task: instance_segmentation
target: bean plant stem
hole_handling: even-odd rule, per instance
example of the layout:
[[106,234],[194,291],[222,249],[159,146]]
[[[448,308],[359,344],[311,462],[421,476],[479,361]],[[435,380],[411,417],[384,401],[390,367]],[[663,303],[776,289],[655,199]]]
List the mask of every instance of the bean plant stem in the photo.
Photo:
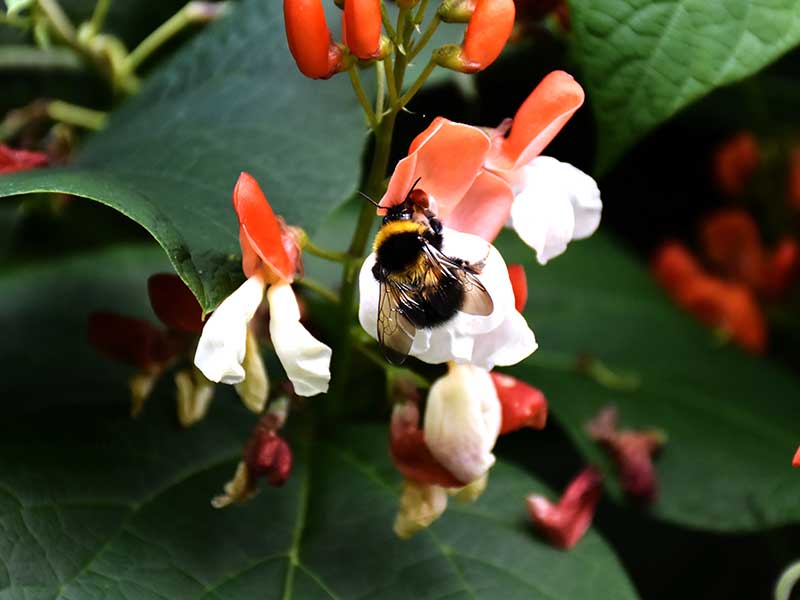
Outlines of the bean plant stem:
[[431,58],[425,68],[416,80],[406,92],[406,93],[401,96],[398,101],[399,108],[403,108],[420,89],[437,65],[435,61]]
[[303,247],[303,250],[308,253],[330,261],[345,263],[349,260],[350,255],[346,253],[331,250],[318,246],[309,240],[305,240]]
[[363,109],[371,129],[376,130],[378,126],[378,123],[375,114],[372,109],[370,102],[363,88],[357,68],[358,67],[354,64],[348,69],[348,73],[353,88],[357,98]]
[[438,14],[435,14],[430,23],[412,49],[409,51],[408,60],[412,61],[426,45],[437,29],[441,22],[441,18]]
[[55,100],[47,103],[47,113],[49,117],[56,121],[61,122],[91,130],[101,130],[106,124],[107,114],[103,112],[79,106],[60,100]]
[[95,35],[100,32],[103,28],[108,11],[110,7],[111,0],[97,0],[90,22],[90,28],[93,35]]
[[314,279],[306,277],[296,280],[295,283],[315,293],[325,300],[335,304],[338,304],[340,300],[339,296],[332,290],[320,282]]
[[193,17],[191,2],[187,4],[145,38],[126,58],[124,64],[125,73],[133,73],[158,49],[188,26],[196,21]]
[[795,585],[800,579],[800,562],[796,562],[787,568],[781,575],[776,585],[774,596],[776,600],[789,600],[793,589]]

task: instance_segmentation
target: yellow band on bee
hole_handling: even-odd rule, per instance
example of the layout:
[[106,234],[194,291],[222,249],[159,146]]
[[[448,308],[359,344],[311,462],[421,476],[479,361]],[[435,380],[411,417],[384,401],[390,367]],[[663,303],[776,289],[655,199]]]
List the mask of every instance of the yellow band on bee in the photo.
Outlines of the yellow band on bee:
[[377,250],[386,239],[391,236],[402,233],[415,232],[421,235],[426,231],[426,226],[411,220],[399,220],[389,222],[381,227],[376,236],[373,246],[373,251]]

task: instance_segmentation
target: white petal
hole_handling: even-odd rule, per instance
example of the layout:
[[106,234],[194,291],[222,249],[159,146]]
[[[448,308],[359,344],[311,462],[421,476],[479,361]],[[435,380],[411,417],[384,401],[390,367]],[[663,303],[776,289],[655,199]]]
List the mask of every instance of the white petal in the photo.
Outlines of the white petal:
[[265,283],[260,276],[252,276],[220,304],[205,324],[198,345],[194,360],[196,366],[211,381],[232,384],[240,383],[246,374],[242,365],[246,351],[246,336],[248,325],[263,299]]
[[499,433],[501,422],[501,407],[495,388],[487,371],[471,365],[452,365],[448,373],[436,381],[430,389],[425,412],[424,433],[426,444],[435,458],[457,478],[466,484],[481,478],[496,461],[491,451]]
[[538,347],[534,333],[528,325],[524,317],[514,309],[508,313],[507,317],[499,327],[493,331],[479,336],[475,341],[475,351],[472,357],[472,363],[487,370],[492,370],[496,366],[510,366],[520,362],[535,352]]
[[313,337],[300,322],[300,311],[293,291],[288,283],[281,283],[270,287],[267,293],[270,311],[270,322],[269,326],[270,336],[276,352],[294,388],[295,393],[301,396],[310,396],[327,392],[330,379],[330,364],[332,352],[330,348]]
[[[418,328],[409,354],[425,362],[437,364],[453,360],[459,363],[473,363],[490,370],[495,364],[512,364],[497,360],[497,353],[502,352],[503,356],[510,356],[514,351],[523,358],[536,350],[533,334],[526,324],[519,330],[511,330],[505,323],[510,319],[518,326],[525,321],[515,310],[513,290],[511,286],[506,265],[499,252],[490,244],[476,236],[445,228],[443,251],[446,255],[474,262],[484,261],[484,266],[479,278],[491,297],[494,305],[494,311],[489,316],[477,316],[460,312],[448,322],[435,328]],[[359,319],[362,326],[372,337],[377,339],[377,318],[379,299],[379,285],[372,273],[375,258],[374,253],[366,259],[360,273],[359,282],[360,290]],[[527,353],[522,354],[519,342],[527,340]],[[503,349],[506,342],[511,343],[510,350]]]
[[511,224],[523,240],[537,252],[537,259],[542,264],[564,252],[569,241],[589,237],[597,228],[601,219],[602,203],[598,187],[591,177],[571,165],[546,156],[541,156],[519,170],[519,191],[512,205]]
[[243,403],[248,409],[257,414],[262,413],[269,394],[269,381],[256,336],[248,328],[246,342],[246,353],[242,365],[245,372],[245,377],[243,381],[235,386],[236,391]]

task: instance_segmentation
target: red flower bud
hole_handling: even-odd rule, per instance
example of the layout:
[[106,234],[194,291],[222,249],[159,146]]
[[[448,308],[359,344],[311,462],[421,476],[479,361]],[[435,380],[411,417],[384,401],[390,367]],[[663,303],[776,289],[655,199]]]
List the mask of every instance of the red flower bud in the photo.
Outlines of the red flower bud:
[[555,546],[565,549],[573,547],[582,537],[590,525],[602,492],[602,477],[594,468],[590,467],[583,470],[567,487],[558,503],[554,505],[544,496],[532,494],[526,498],[528,513],[536,528]]
[[[469,20],[461,46],[443,46],[434,53],[438,65],[465,73],[473,73],[484,70],[499,56],[510,36],[514,26],[515,10],[514,0],[477,0],[474,10]],[[459,20],[454,16],[444,16],[449,20]],[[469,9],[472,3],[465,3]]]
[[4,174],[29,170],[46,165],[48,161],[47,155],[43,153],[23,150],[16,150],[0,143],[0,174]]
[[396,404],[393,411],[390,429],[390,454],[397,468],[406,479],[421,483],[460,488],[465,485],[440,464],[436,461],[424,441],[424,432],[419,429],[419,411],[416,403],[409,401],[402,404]]
[[524,427],[530,427],[536,429],[543,429],[547,421],[548,406],[544,394],[539,390],[513,377],[502,373],[494,372],[490,373],[502,407],[502,422],[500,435],[518,430]]
[[586,430],[590,437],[609,451],[617,466],[623,490],[633,499],[651,503],[657,495],[657,480],[652,458],[654,454],[658,452],[665,442],[664,434],[655,430],[634,431],[630,430],[618,431],[617,426],[618,416],[616,408],[612,406],[603,409],[591,420],[586,425]]
[[515,300],[515,307],[518,312],[522,313],[527,301],[528,293],[526,275],[524,268],[521,264],[512,264],[508,266],[508,272]]
[[757,141],[752,133],[744,131],[738,134],[721,145],[714,156],[714,173],[718,186],[727,194],[731,196],[742,196],[759,165],[759,149]]
[[333,41],[326,22],[324,10],[321,0],[284,0],[284,19],[288,45],[300,71],[307,77],[317,79],[326,79],[338,72],[343,58],[342,51]]
[[360,59],[366,60],[375,58],[380,55],[380,38],[382,26],[381,9],[380,11],[381,0],[346,0],[343,13],[343,26],[342,30],[344,41],[351,53]]
[[157,317],[169,328],[199,335],[203,329],[202,310],[193,294],[177,275],[161,273],[151,276],[148,280],[148,292],[151,305]]

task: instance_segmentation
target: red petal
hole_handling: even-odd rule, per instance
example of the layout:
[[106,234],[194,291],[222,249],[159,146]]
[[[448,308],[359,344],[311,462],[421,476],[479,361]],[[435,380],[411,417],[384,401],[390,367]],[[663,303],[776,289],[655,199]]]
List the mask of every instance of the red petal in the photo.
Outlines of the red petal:
[[568,486],[556,506],[542,495],[529,495],[526,500],[529,515],[535,526],[553,545],[565,549],[573,547],[582,537],[590,525],[602,492],[602,477],[594,468],[590,467],[583,470]]
[[[462,199],[449,214],[445,220],[445,225],[455,230],[479,236],[491,243],[496,238],[508,219],[514,196],[513,191],[505,180],[490,172],[482,170]],[[443,202],[437,202],[441,208]]]
[[48,158],[46,154],[39,152],[35,152],[23,150],[16,150],[0,143],[0,174],[4,174],[33,169],[47,164]]
[[514,0],[478,0],[465,32],[464,40],[462,44],[461,58],[466,65],[472,68],[473,72],[485,69],[495,61],[503,49],[510,36],[513,29],[515,14],[515,7]]
[[317,79],[324,79],[328,78],[337,72],[342,59],[342,52],[333,41],[325,19],[325,13],[321,0],[284,0],[284,20],[288,45],[299,69],[305,76]]
[[167,326],[171,328],[196,334],[200,334],[203,328],[202,309],[193,294],[178,276],[173,274],[157,274],[150,277],[148,281],[148,291],[151,305],[158,318]]
[[257,182],[251,175],[243,172],[238,179],[233,195],[233,203],[240,222],[240,237],[246,240],[248,244],[242,244],[243,256],[247,257],[251,249],[255,251],[268,268],[280,278],[291,281],[294,274],[294,264],[284,248],[281,227],[277,218]]
[[244,459],[252,477],[266,477],[269,484],[275,487],[283,485],[288,479],[291,473],[293,458],[289,445],[274,430],[265,428],[259,424],[245,447],[244,454]]
[[142,370],[148,370],[158,368],[184,349],[177,346],[171,336],[144,320],[122,316],[113,313],[97,312],[89,315],[88,334],[90,344],[102,354],[109,358],[130,364]]
[[502,423],[500,435],[518,430],[524,427],[530,427],[536,429],[543,429],[547,421],[548,406],[545,396],[541,391],[511,376],[497,372],[490,372],[491,376],[502,407]]
[[540,154],[582,104],[584,100],[584,92],[580,85],[568,74],[562,71],[554,71],[545,77],[521,106],[515,115],[510,133],[502,145],[502,153],[511,166],[519,166],[528,163]]
[[342,30],[344,41],[351,53],[361,59],[371,59],[377,57],[380,52],[380,37],[382,26],[381,9],[381,0],[347,0],[344,5]]
[[657,281],[669,292],[673,294],[678,294],[698,276],[702,274],[701,266],[683,243],[675,242],[667,242],[657,250],[652,262],[652,271]]
[[521,264],[512,264],[507,267],[511,284],[515,299],[515,307],[518,312],[522,313],[527,301],[528,292],[526,276],[524,268]]
[[716,152],[714,158],[714,171],[717,183],[724,192],[733,197],[740,196],[744,193],[758,167],[760,160],[758,142],[752,133],[746,131],[738,134],[727,141]]
[[701,229],[701,239],[704,253],[717,272],[726,278],[741,282],[755,290],[761,287],[766,257],[758,227],[753,218],[742,209],[727,209],[716,212],[705,220]]
[[428,128],[415,139],[410,148],[408,156],[399,162],[392,176],[386,193],[380,203],[380,207],[391,207],[402,203],[416,179],[421,178],[418,187],[434,198],[437,204],[437,215],[445,220],[465,195],[480,172],[491,146],[488,135],[479,128],[450,121],[441,117],[434,120]]
[[765,295],[773,299],[779,299],[795,281],[800,270],[800,247],[794,239],[784,238],[778,245],[769,258],[763,282]]
[[800,448],[799,446],[793,458],[792,462],[792,466],[796,468],[800,466]]
[[436,461],[425,443],[423,431],[419,429],[419,412],[415,403],[407,402],[401,405],[396,405],[392,415],[390,430],[390,452],[392,459],[400,473],[407,479],[422,483],[438,485],[445,487],[463,487],[465,484],[456,478],[444,467]]

